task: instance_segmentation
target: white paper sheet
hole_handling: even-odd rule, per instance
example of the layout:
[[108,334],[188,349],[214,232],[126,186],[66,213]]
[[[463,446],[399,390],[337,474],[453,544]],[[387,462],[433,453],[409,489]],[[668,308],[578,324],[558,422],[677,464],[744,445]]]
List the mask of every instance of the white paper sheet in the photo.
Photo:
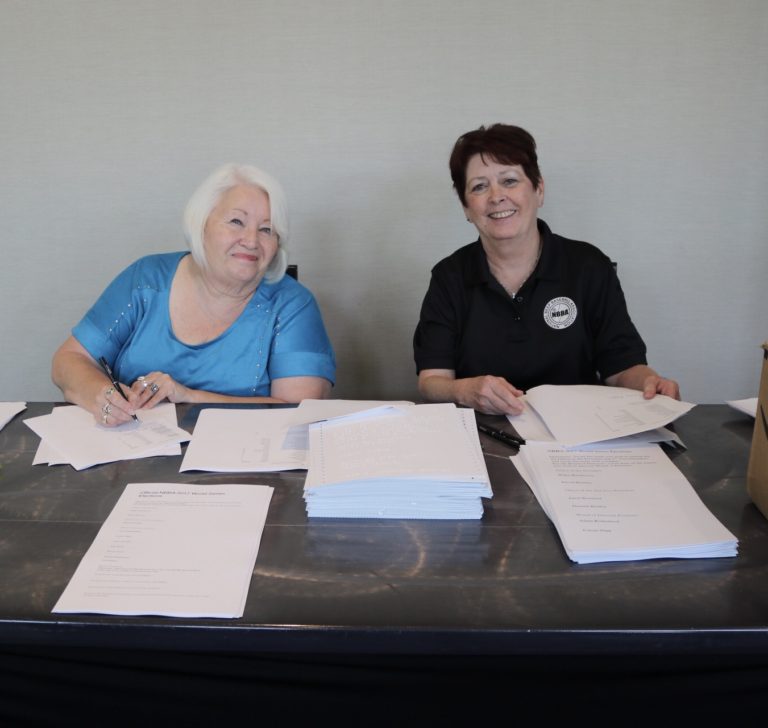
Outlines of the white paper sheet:
[[413,406],[414,402],[404,401],[352,400],[312,400],[308,399],[302,401],[293,412],[293,424],[308,424],[351,415],[366,411],[395,407],[400,408]]
[[273,489],[269,486],[241,484],[197,485],[162,483],[128,485],[77,568],[72,578],[52,611],[56,613],[85,613],[234,618],[242,616],[250,582]]
[[[636,434],[664,426],[692,409],[696,405],[678,401],[663,395],[657,395],[651,400],[644,399],[642,392],[625,388],[594,385],[543,385],[530,389],[526,394],[526,403],[533,407],[557,442],[567,447],[572,447]],[[517,428],[514,418],[509,418],[512,425]]]
[[17,414],[27,408],[25,402],[0,402],[0,430]]
[[758,398],[756,397],[737,400],[727,401],[727,404],[736,409],[752,417],[756,417],[758,404]]
[[514,428],[518,435],[523,438],[526,442],[554,442],[555,438],[549,430],[543,420],[533,407],[527,403],[525,394],[520,399],[523,405],[523,410],[519,414],[513,415],[507,415],[507,419]]
[[151,414],[151,410],[137,412],[138,422],[132,421],[118,427],[108,428],[96,423],[92,415],[79,406],[60,407],[60,412],[24,420],[25,424],[52,447],[55,452],[78,470],[102,463],[147,456],[156,453],[158,449],[171,443],[183,442],[190,439],[189,433],[165,421],[164,417]]
[[[172,428],[177,427],[177,420],[175,404],[168,402],[164,402],[151,409],[143,410],[141,417],[143,421],[156,421],[161,422]],[[46,464],[51,466],[56,465],[69,464],[69,460],[55,449],[47,440],[41,440],[33,460],[33,465]],[[155,449],[133,455],[127,455],[124,459],[137,459],[158,456],[174,456],[181,455],[181,445],[177,442],[170,442]],[[55,407],[50,414],[54,417],[60,417],[67,407]]]
[[688,558],[731,556],[736,554],[737,540],[706,508],[691,486],[658,445],[648,445],[618,450],[576,451],[553,445],[532,443],[524,446],[512,461],[531,488],[547,514],[554,523],[570,558],[579,563],[671,557]]
[[[576,446],[580,449],[585,448],[614,448],[627,447],[647,443],[671,443],[684,449],[685,445],[677,434],[665,427],[658,427],[654,429],[627,436]],[[525,395],[521,398],[524,403],[524,410],[518,415],[507,415],[507,419],[518,434],[527,442],[556,442],[555,438],[534,409],[525,403]]]
[[191,441],[187,448],[180,470],[184,472],[194,470],[217,472],[266,472],[307,468],[308,425],[294,425],[294,409],[259,410],[206,408],[200,412]]

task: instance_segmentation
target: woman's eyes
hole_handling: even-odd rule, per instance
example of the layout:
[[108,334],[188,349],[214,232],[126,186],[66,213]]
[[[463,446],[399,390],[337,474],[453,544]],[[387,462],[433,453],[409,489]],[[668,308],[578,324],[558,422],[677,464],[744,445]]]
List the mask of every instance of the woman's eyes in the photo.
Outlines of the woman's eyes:
[[[470,186],[470,193],[481,193],[488,189],[489,185],[487,182],[479,182]],[[508,177],[500,179],[500,184],[505,187],[513,187],[517,185],[519,181],[517,177]]]
[[[241,218],[234,217],[227,222],[232,225],[240,227],[245,227],[245,223]],[[258,227],[258,232],[267,235],[272,235],[273,231],[272,227],[268,225]]]

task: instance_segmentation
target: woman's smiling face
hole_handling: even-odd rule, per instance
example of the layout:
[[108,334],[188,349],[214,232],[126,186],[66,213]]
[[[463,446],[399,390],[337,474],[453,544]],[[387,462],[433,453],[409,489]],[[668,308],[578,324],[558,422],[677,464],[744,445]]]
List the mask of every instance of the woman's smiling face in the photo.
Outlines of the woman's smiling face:
[[269,196],[260,188],[248,185],[238,185],[226,191],[211,212],[205,225],[204,247],[207,264],[207,273],[226,286],[235,286],[252,283],[257,287],[278,250],[278,237],[271,224]]
[[486,156],[477,154],[470,158],[467,167],[465,194],[467,202],[464,210],[467,217],[477,228],[483,242],[492,244],[507,241],[524,241],[537,232],[538,209],[542,206],[544,197],[543,181],[535,188],[520,165],[501,164]]

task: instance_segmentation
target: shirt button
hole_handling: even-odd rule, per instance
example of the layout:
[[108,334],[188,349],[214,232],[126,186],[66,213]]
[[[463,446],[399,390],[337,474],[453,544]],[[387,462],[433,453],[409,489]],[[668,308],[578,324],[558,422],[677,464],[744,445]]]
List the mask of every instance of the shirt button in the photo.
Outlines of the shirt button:
[[515,300],[517,301],[515,302],[522,303],[523,301],[523,297],[521,296],[517,296]]

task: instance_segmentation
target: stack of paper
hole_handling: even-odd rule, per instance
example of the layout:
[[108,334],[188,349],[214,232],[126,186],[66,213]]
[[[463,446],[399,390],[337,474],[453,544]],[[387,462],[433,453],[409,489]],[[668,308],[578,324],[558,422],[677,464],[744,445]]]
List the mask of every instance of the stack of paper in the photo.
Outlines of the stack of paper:
[[0,402],[0,430],[17,414],[26,408],[26,402]]
[[480,519],[483,511],[481,498],[493,496],[478,437],[473,410],[457,409],[453,404],[435,404],[390,409],[375,416],[322,422],[310,426],[309,466],[304,492],[308,515],[314,517],[453,519]]
[[568,450],[556,444],[529,443],[522,447],[513,462],[554,524],[570,559],[579,563],[649,559],[666,557],[694,558],[736,556],[737,540],[706,508],[688,482],[659,446],[652,444],[623,449]]
[[162,455],[179,455],[181,451],[179,443],[190,440],[190,434],[177,426],[175,405],[165,402],[154,408],[137,412],[138,421],[132,421],[117,427],[105,427],[96,422],[90,413],[77,406],[55,407],[51,414],[23,420],[42,440],[32,464],[70,464],[77,470],[108,462]]
[[159,615],[193,617],[238,617],[242,615],[273,489],[267,486],[239,484],[196,485],[164,483],[128,484],[52,611],[58,613],[82,612],[127,615]]

